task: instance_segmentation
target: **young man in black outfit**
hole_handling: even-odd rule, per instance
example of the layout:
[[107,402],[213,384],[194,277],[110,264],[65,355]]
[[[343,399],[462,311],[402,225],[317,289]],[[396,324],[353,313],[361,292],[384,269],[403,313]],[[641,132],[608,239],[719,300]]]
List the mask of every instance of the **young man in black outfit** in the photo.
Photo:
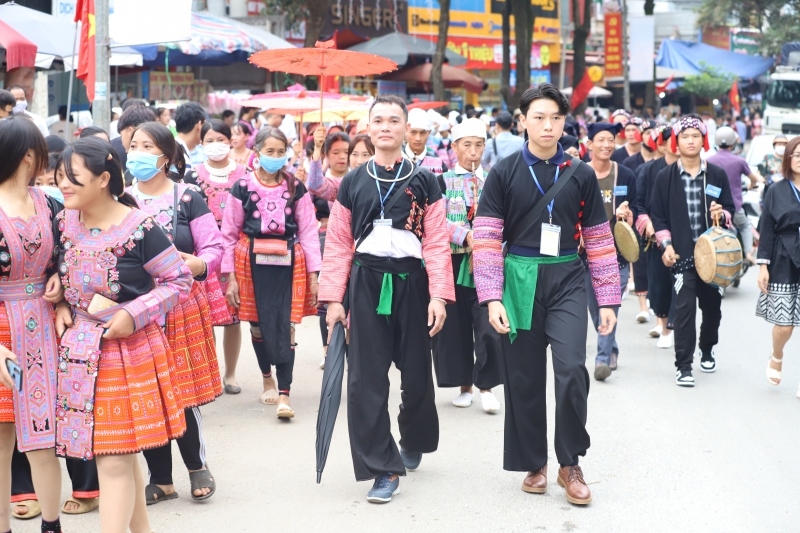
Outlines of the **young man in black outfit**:
[[727,177],[723,169],[700,160],[700,151],[708,148],[707,128],[701,120],[692,116],[685,116],[674,125],[671,140],[673,151],[677,145],[681,159],[659,172],[653,193],[652,210],[650,214],[658,242],[663,250],[662,258],[664,265],[670,268],[674,277],[675,317],[676,385],[693,388],[692,362],[696,345],[696,301],[703,313],[699,342],[701,354],[701,371],[714,372],[716,368],[713,347],[718,343],[718,331],[721,318],[721,293],[717,287],[704,283],[699,277],[694,266],[694,249],[696,241],[712,224],[713,219],[718,218],[722,226],[729,227],[735,209]]

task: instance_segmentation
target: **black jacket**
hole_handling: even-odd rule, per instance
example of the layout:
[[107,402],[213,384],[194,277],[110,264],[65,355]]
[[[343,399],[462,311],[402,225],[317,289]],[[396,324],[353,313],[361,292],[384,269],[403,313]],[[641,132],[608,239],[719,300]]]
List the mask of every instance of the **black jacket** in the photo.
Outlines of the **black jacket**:
[[[652,201],[650,216],[656,233],[666,230],[671,231],[672,245],[675,251],[683,261],[693,257],[695,244],[690,226],[688,206],[683,181],[680,176],[679,162],[675,162],[659,172],[653,185]],[[724,170],[720,167],[707,163],[706,178],[706,186],[704,186],[704,198],[706,206],[710,206],[712,201],[722,205],[723,209],[731,216],[736,212],[727,176]],[[707,193],[707,184],[720,188],[719,199]],[[706,231],[712,224],[707,208],[702,230]]]

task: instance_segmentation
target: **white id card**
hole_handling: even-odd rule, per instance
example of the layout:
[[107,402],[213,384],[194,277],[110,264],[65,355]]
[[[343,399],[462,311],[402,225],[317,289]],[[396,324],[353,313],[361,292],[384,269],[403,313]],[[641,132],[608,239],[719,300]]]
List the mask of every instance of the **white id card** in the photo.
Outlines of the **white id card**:
[[542,228],[540,244],[540,253],[543,255],[556,257],[559,256],[560,246],[560,236],[561,230],[560,226],[546,223],[542,223]]
[[391,230],[392,226],[392,219],[384,219],[382,218],[373,220],[373,230],[374,242],[378,247],[378,251],[387,253],[391,252],[392,244],[392,234]]

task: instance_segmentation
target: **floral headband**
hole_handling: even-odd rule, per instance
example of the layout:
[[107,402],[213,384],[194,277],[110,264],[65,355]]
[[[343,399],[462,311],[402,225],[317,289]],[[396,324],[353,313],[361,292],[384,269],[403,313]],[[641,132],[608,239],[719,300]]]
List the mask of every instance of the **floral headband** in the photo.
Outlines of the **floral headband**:
[[682,117],[679,121],[674,124],[672,128],[671,146],[672,152],[677,152],[677,138],[680,133],[688,129],[697,129],[703,135],[703,148],[707,151],[709,151],[708,131],[704,122],[697,118],[693,117]]
[[624,116],[629,119],[631,118],[631,114],[625,110],[623,109],[616,109],[611,115],[611,120],[613,120],[616,116],[620,116],[620,115]]

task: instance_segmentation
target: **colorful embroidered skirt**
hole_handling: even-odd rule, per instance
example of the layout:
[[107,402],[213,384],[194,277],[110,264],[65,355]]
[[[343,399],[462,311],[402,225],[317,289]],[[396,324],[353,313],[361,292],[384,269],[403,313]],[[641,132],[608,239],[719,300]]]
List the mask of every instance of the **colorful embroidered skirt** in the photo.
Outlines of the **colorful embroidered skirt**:
[[[239,315],[240,320],[250,322],[258,322],[258,314],[255,301],[255,293],[253,285],[250,261],[250,246],[248,237],[243,237],[237,244],[235,251],[235,270],[239,291],[240,302]],[[304,316],[317,316],[317,307],[311,305],[312,296],[308,282],[305,257],[300,244],[296,243],[294,247],[293,280],[292,286],[291,323],[300,323]]]
[[95,429],[93,451],[95,455],[129,454],[161,446],[182,435],[186,429],[183,405],[176,378],[171,371],[169,362],[171,358],[166,338],[160,327],[151,323],[127,338],[102,341],[100,362],[97,375],[94,410]]
[[[0,423],[13,423],[15,419],[13,400],[13,394],[11,390],[4,385],[0,383]],[[5,302],[0,302],[0,345],[10,350],[11,344],[10,326],[6,310]]]
[[201,283],[195,282],[192,287],[191,294],[166,315],[166,336],[172,350],[175,374],[184,408],[189,408],[209,403],[222,394],[222,386],[218,364],[209,303]]
[[228,306],[225,295],[227,287],[227,280],[222,281],[217,273],[210,273],[207,278],[202,284],[206,294],[210,308],[210,315],[213,326],[226,326],[239,323],[238,312]]

